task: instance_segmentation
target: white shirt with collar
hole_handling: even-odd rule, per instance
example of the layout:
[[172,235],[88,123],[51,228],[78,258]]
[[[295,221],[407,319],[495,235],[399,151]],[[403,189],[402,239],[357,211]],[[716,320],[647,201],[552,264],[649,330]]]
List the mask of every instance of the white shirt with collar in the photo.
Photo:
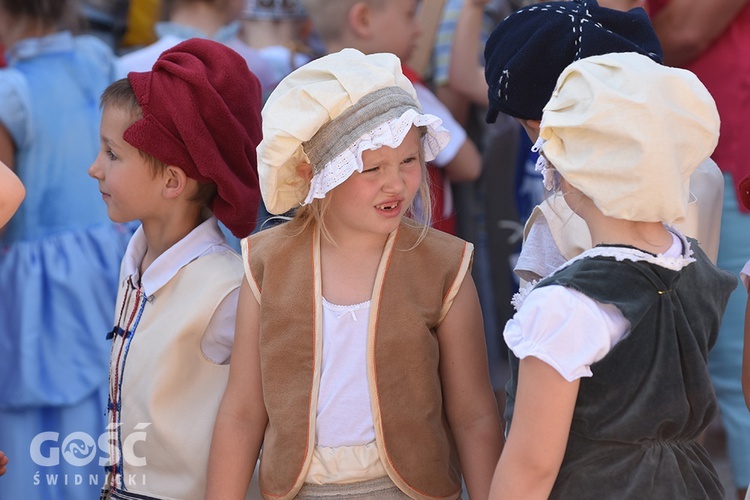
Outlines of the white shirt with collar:
[[[158,257],[141,276],[139,270],[147,249],[147,242],[142,226],[137,229],[130,241],[121,265],[120,282],[130,277],[133,283],[140,283],[146,296],[151,296],[173,278],[181,268],[198,258],[212,253],[223,252],[237,253],[227,242],[218,225],[218,220],[212,216],[197,227]],[[236,312],[239,294],[239,287],[227,295],[216,310],[208,325],[201,342],[201,349],[205,357],[216,364],[225,364],[229,363],[234,336]]]

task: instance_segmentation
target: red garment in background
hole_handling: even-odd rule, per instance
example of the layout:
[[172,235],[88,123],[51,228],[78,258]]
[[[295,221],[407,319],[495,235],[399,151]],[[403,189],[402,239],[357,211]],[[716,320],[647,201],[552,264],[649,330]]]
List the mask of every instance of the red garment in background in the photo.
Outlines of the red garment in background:
[[0,45],[0,68],[3,68],[7,66],[7,62],[5,58],[5,48],[1,43]]
[[[748,3],[726,30],[705,52],[685,67],[697,75],[715,99],[721,120],[720,137],[718,145],[712,157],[723,171],[731,173],[736,189],[743,177],[750,174],[750,162],[745,161],[743,147],[750,135],[750,3]],[[647,0],[648,11],[653,18],[671,0]],[[741,210],[745,212],[750,211],[741,206]]]
[[[456,235],[456,218],[449,200],[453,200],[451,194],[445,191],[450,189],[450,184],[442,168],[440,168],[428,162],[427,169],[430,179],[430,191],[433,203],[432,212],[432,227],[452,235]],[[402,70],[405,76],[415,85],[426,85],[417,72],[407,66],[402,64]],[[448,208],[445,204],[449,204]]]

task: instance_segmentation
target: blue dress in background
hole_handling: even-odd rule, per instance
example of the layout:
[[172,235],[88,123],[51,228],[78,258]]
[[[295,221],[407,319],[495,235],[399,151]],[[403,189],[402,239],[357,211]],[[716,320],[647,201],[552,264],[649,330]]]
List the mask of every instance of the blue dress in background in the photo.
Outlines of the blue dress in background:
[[100,95],[114,79],[113,57],[107,46],[92,37],[75,37],[67,31],[22,41],[7,53],[9,67],[0,71],[0,120],[12,137],[16,147],[15,170],[27,189],[26,199],[0,236],[0,448],[11,458],[7,473],[0,481],[0,499],[97,499],[103,480],[104,443],[97,442],[105,431],[109,344],[104,338],[112,323],[120,261],[132,231],[129,227],[111,224],[95,181],[86,174],[99,149]]

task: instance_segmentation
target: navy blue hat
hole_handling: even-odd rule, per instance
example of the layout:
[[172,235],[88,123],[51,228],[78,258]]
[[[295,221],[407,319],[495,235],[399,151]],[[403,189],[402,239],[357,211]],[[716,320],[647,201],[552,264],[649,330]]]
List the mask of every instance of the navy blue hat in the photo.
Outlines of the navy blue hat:
[[498,25],[489,38],[485,48],[485,75],[488,85],[489,108],[486,121],[493,124],[500,112],[522,119],[541,120],[543,108],[550,99],[559,76],[570,63],[586,57],[619,52],[638,52],[662,64],[662,50],[645,9],[637,8],[624,12],[602,7],[594,0],[573,0],[541,3],[522,8],[510,15]]

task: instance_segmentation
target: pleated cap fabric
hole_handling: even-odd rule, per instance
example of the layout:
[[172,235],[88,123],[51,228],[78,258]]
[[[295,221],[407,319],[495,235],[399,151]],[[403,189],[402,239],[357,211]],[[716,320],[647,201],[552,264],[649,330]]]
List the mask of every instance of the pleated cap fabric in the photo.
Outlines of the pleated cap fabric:
[[[395,55],[384,53],[366,55],[354,49],[346,49],[315,60],[299,68],[283,79],[269,97],[263,109],[263,139],[258,148],[258,168],[262,197],[268,211],[273,214],[283,213],[294,207],[310,202],[311,184],[297,173],[297,166],[303,163],[312,163],[315,176],[311,185],[318,187],[313,196],[319,198],[361,167],[361,149],[357,144],[363,136],[367,136],[365,149],[375,149],[383,145],[390,146],[399,143],[412,125],[428,127],[427,136],[422,139],[426,161],[430,161],[447,142],[450,134],[441,127],[439,118],[422,114],[413,85],[403,74],[400,61]],[[393,131],[389,124],[410,121]],[[366,133],[378,129],[379,133],[372,137]],[[320,132],[326,136],[325,140],[315,136]],[[328,172],[332,162],[335,173]],[[326,178],[324,187],[318,180]]]

